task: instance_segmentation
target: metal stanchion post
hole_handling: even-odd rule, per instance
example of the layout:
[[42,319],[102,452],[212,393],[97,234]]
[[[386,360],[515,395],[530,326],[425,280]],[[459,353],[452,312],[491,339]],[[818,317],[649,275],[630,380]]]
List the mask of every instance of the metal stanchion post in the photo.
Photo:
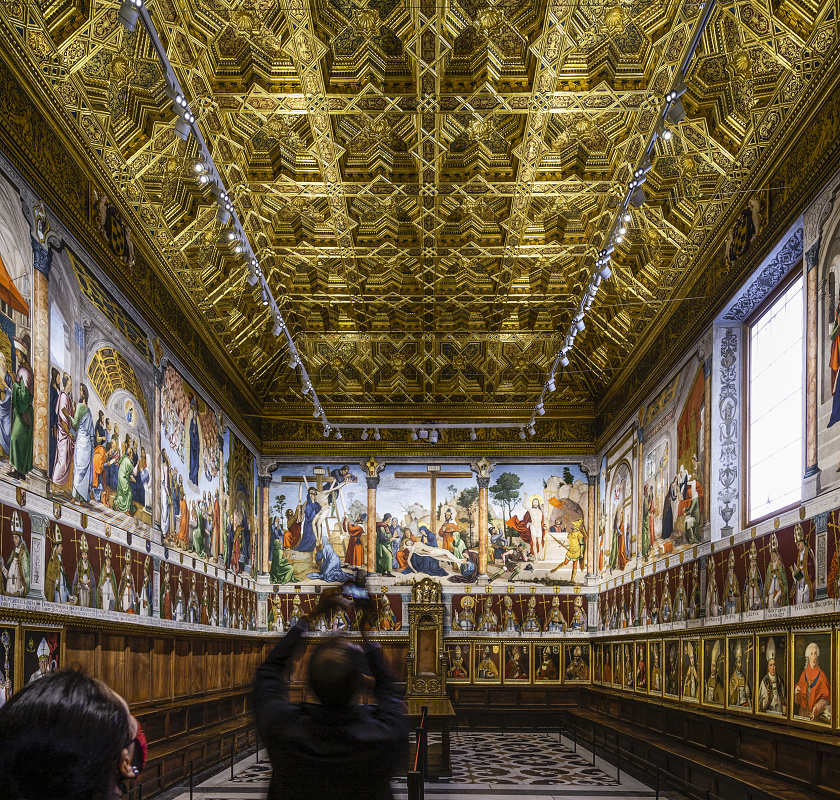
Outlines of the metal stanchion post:
[[428,732],[424,727],[419,730],[421,754],[420,757],[422,765],[421,769],[420,769],[422,777],[424,781],[428,779],[428,740],[427,736]]
[[230,760],[231,780],[235,779],[234,778],[234,744],[231,740],[230,749]]
[[592,765],[595,766],[595,761],[596,757],[595,753],[596,749],[596,734],[595,727],[593,724],[592,737]]
[[657,764],[656,781],[656,800],[659,800],[660,788],[660,771],[661,767]]
[[575,754],[577,751],[577,723],[576,718],[573,723],[573,744]]
[[407,784],[408,800],[423,800],[424,796],[424,790],[422,774],[419,770],[412,770],[407,773]]
[[563,726],[562,715],[559,720],[558,729],[559,738],[559,742],[562,747]]
[[619,784],[621,783],[620,778],[620,772],[621,774],[620,765],[620,744],[617,738],[616,748],[617,756],[617,781]]
[[190,762],[189,787],[190,800],[193,800],[194,772],[194,764],[192,760]]

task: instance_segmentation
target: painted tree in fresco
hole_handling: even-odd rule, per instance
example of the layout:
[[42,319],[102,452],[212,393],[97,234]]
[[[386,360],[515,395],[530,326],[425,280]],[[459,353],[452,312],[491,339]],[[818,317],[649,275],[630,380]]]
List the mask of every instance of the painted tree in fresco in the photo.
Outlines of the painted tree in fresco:
[[471,487],[462,490],[456,504],[466,512],[469,522],[469,537],[468,542],[470,547],[474,547],[473,526],[473,516],[474,512],[473,507],[477,503],[479,491],[477,487]]
[[499,475],[495,484],[489,488],[489,494],[503,507],[506,533],[509,537],[512,533],[506,523],[511,516],[514,505],[520,498],[520,490],[523,485],[521,479],[515,473],[504,472]]
[[564,466],[563,473],[563,481],[568,485],[573,485],[574,481],[574,478],[569,468]]
[[285,520],[283,515],[286,505],[286,497],[284,494],[280,494],[275,498],[274,509],[276,513],[284,524]]

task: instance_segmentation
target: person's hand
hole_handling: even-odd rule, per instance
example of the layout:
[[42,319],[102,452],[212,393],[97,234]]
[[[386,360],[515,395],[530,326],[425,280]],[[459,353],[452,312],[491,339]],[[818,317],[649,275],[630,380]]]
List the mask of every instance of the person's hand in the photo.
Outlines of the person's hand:
[[341,608],[346,611],[350,609],[351,604],[349,600],[341,594],[340,588],[334,587],[321,593],[318,603],[314,609],[305,615],[304,619],[308,622],[314,622],[319,617],[329,611],[336,608]]

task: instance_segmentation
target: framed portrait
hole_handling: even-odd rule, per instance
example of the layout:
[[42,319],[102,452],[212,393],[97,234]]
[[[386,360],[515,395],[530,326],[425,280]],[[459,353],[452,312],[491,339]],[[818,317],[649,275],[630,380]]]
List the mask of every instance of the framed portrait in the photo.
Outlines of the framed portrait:
[[755,661],[754,638],[750,636],[727,637],[727,685],[726,689],[728,709],[751,714],[754,708],[755,690]]
[[681,678],[680,673],[680,643],[679,639],[665,639],[663,643],[664,655],[664,666],[665,672],[664,679],[664,695],[667,697],[679,698]]
[[724,708],[726,703],[726,643],[723,637],[702,639],[703,684],[702,689],[702,704],[706,706]]
[[635,644],[635,689],[639,692],[646,693],[648,689],[647,641],[637,641]]
[[23,627],[21,635],[23,648],[21,683],[17,684],[21,687],[26,684],[32,683],[62,667],[64,662],[62,646],[63,642],[62,627]]
[[635,681],[634,642],[623,642],[623,667],[622,669],[624,681],[624,688],[633,692]]
[[600,642],[593,645],[593,658],[594,662],[593,669],[593,683],[597,684],[601,684],[603,680],[603,646]]
[[662,653],[662,640],[649,640],[648,645],[648,694],[661,696],[663,692],[664,682],[664,665]]
[[447,681],[453,683],[470,682],[471,658],[471,644],[468,642],[447,642],[445,645],[445,651],[448,657]]
[[701,680],[700,653],[700,638],[686,638],[681,641],[681,696],[684,701],[698,704],[700,700]]
[[756,673],[756,693],[755,710],[757,714],[786,718],[789,710],[787,685],[788,667],[788,634],[784,631],[777,633],[761,634],[757,636]]
[[605,686],[612,686],[612,649],[610,643],[603,644],[603,667],[602,684]]
[[530,683],[531,649],[530,643],[518,643],[510,644],[508,643],[504,645],[504,683]]
[[560,668],[560,654],[561,650],[560,645],[555,644],[547,645],[541,645],[535,642],[534,647],[534,681],[542,683],[553,682],[559,682],[561,677]]
[[833,674],[832,635],[830,630],[792,634],[791,673],[791,718],[796,721],[826,727],[831,726],[831,678]]
[[476,642],[473,657],[475,666],[474,671],[474,683],[500,683],[501,677],[501,655],[502,645]]
[[575,684],[588,684],[590,681],[590,645],[587,643],[580,642],[578,643],[570,643],[564,645],[565,654],[564,661],[564,683]]
[[10,699],[15,691],[22,685],[19,679],[19,664],[18,660],[19,652],[19,627],[12,623],[0,622],[0,707],[4,706],[6,701]]
[[615,643],[612,645],[613,665],[613,670],[612,675],[613,681],[613,685],[623,689],[623,660],[622,643]]

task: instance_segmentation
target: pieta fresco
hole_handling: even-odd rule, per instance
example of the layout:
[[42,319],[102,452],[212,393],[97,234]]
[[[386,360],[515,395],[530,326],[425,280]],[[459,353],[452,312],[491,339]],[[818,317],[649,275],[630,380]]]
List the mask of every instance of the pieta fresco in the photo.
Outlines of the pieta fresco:
[[[379,474],[375,494],[375,572],[397,582],[410,582],[417,576],[431,576],[450,583],[475,583],[478,571],[478,486],[470,464],[388,464]],[[488,576],[490,580],[532,582],[539,580],[582,583],[586,572],[588,501],[588,483],[576,465],[499,464],[494,467],[489,487],[488,552]],[[270,571],[272,584],[307,581],[342,582],[357,568],[367,564],[368,489],[363,468],[343,463],[281,463],[273,472],[270,493]]]

